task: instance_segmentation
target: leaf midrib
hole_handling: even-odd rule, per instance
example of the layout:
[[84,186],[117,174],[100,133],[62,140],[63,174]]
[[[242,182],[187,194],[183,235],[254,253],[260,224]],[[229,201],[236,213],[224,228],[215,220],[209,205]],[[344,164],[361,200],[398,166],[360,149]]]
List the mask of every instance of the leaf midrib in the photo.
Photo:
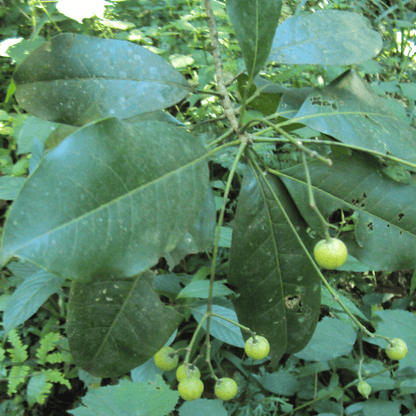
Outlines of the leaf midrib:
[[106,208],[112,204],[118,202],[124,198],[130,198],[136,192],[138,192],[148,187],[155,185],[159,182],[168,178],[174,175],[179,174],[189,168],[193,167],[202,161],[208,156],[205,154],[185,165],[181,166],[177,169],[170,172],[145,184],[126,193],[110,201],[105,203],[94,209],[86,213],[81,215],[70,221],[60,225],[57,227],[33,238],[30,240],[25,242],[25,244],[18,246],[18,248],[9,250],[9,253],[16,253],[20,250],[25,248],[35,241],[46,236],[51,235],[56,232],[62,229],[86,218],[97,213],[102,209]]

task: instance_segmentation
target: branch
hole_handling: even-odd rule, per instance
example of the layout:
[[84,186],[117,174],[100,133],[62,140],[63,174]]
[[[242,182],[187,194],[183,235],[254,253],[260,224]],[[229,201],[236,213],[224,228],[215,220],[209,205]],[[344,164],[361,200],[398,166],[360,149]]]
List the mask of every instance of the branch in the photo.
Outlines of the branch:
[[239,132],[239,124],[234,112],[233,106],[228,94],[224,77],[223,67],[217,29],[214,15],[211,4],[211,0],[204,0],[204,4],[207,15],[207,19],[208,23],[214,63],[218,92],[223,96],[221,100],[225,115],[229,122],[232,128],[236,133]]

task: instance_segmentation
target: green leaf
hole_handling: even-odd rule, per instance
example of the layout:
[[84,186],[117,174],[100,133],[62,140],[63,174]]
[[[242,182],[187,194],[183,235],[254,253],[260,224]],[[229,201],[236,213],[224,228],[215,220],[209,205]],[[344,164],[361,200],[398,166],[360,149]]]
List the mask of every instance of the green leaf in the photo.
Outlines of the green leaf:
[[155,382],[157,375],[160,375],[164,372],[158,368],[155,364],[154,358],[152,356],[148,361],[132,370],[130,373],[132,381],[137,382],[135,383],[142,382],[147,383],[151,382]]
[[355,70],[351,69],[344,73],[324,88],[311,92],[296,115],[294,120],[301,122],[309,127],[334,137],[344,143],[377,151],[386,154],[390,154],[416,163],[416,129],[407,125],[394,114],[381,98],[363,81]]
[[267,390],[276,395],[291,396],[298,392],[301,386],[296,376],[288,371],[281,368],[278,372],[268,373],[267,371],[262,377],[256,376],[255,377],[263,386]]
[[199,216],[189,228],[179,243],[174,250],[164,256],[166,259],[171,270],[187,255],[196,253],[211,249],[214,240],[216,221],[216,211],[214,195],[211,188],[209,188],[207,194],[206,200]]
[[60,289],[64,281],[62,277],[50,273],[44,270],[39,269],[38,271],[23,281],[14,292],[9,300],[3,316],[4,329],[6,333],[10,330],[18,326],[23,323],[38,311],[39,308],[46,302],[49,297]]
[[[320,307],[320,288],[317,273],[290,227],[284,215],[261,178],[250,167],[245,176],[237,207],[237,212],[234,227],[228,281],[238,289],[240,296],[233,301],[241,323],[270,340],[272,364],[276,364],[284,353],[292,353],[303,348],[312,335],[318,319]],[[312,241],[306,232],[307,226],[300,216],[283,185],[277,178],[267,175],[266,177],[304,243],[310,250]]]
[[136,383],[126,380],[121,380],[118,385],[101,387],[97,389],[89,390],[87,394],[82,398],[83,405],[73,410],[67,412],[75,416],[107,416],[110,414],[120,416],[165,416],[174,410],[179,398],[179,393],[169,388],[159,376],[157,384]]
[[28,57],[20,66],[16,72],[14,78],[16,85],[16,97],[19,103],[24,109],[38,117],[51,121],[78,126],[109,116],[128,118],[139,114],[166,108],[182,100],[189,93],[190,88],[183,76],[161,57],[138,45],[126,41],[96,38],[77,34],[61,34],[45,43]]
[[228,14],[235,31],[241,49],[244,57],[246,66],[250,79],[253,79],[264,65],[270,52],[274,35],[278,22],[282,5],[282,0],[246,0],[242,2],[239,0],[227,0],[226,5]]
[[350,353],[356,340],[356,333],[352,326],[344,322],[337,319],[332,319],[328,317],[324,317],[317,325],[316,330],[307,346],[301,351],[295,354],[295,357],[309,361],[328,361],[333,359]]
[[42,45],[46,41],[41,36],[37,36],[36,39],[22,39],[7,48],[5,55],[13,59],[17,64],[21,64],[22,61],[32,52]]
[[[203,298],[208,299],[209,287],[210,282],[208,280],[199,281],[193,282],[188,285],[178,294],[177,298]],[[213,296],[227,296],[233,294],[234,292],[224,285],[222,282],[216,281],[214,283],[214,287]]]
[[23,124],[18,130],[15,136],[18,148],[17,154],[22,154],[32,152],[33,147],[33,143],[35,139],[44,144],[47,140],[54,130],[56,130],[59,124],[50,122],[33,116],[27,118]]
[[401,405],[399,401],[395,400],[394,402],[380,399],[370,398],[364,402],[364,416],[401,416]]
[[[379,311],[375,313],[381,320],[377,325],[376,332],[380,335],[391,338],[401,338],[406,342],[408,349],[407,355],[399,361],[401,369],[414,366],[416,361],[416,334],[414,330],[416,326],[416,316],[411,312],[400,310],[390,310],[386,311]],[[383,349],[385,349],[387,345],[387,341],[376,337],[364,339],[369,343],[377,345]]]
[[[329,167],[318,161],[309,161],[308,164],[317,206],[327,220],[336,211],[340,209],[356,215],[355,230],[342,235],[341,239],[347,244],[348,250],[355,258],[377,270],[416,269],[416,259],[414,255],[416,251],[416,189],[413,185],[401,184],[390,179],[381,172],[379,166],[375,160],[363,154],[353,153],[351,156],[332,158],[333,166]],[[301,165],[283,171],[281,177],[305,220],[319,233],[322,233],[321,224],[315,213],[310,209],[304,167]]]
[[132,125],[113,118],[94,123],[78,130],[45,156],[34,173],[28,180],[13,205],[5,228],[0,262],[4,264],[13,256],[24,258],[53,273],[63,276],[86,280],[90,277],[114,274],[118,276],[133,276],[154,265],[163,254],[173,249],[199,214],[205,201],[209,185],[207,163],[204,159],[205,150],[187,133],[169,124],[158,122],[145,122]]
[[12,200],[16,199],[18,194],[26,181],[26,178],[21,177],[3,176],[0,179],[0,200]]
[[29,378],[29,381],[27,387],[27,399],[31,407],[37,402],[43,403],[46,399],[45,394],[49,393],[51,389],[52,385],[49,383],[47,383],[47,377],[45,373],[36,374]]
[[[336,311],[344,312],[342,308],[329,291],[325,286],[321,286],[321,293],[322,305],[325,305]],[[369,322],[369,320],[357,307],[350,299],[343,295],[337,292],[333,289],[336,293],[336,297],[350,310],[350,312],[364,320]]]
[[380,34],[371,29],[368,19],[356,13],[334,10],[321,10],[311,14],[298,14],[288,19],[278,27],[274,36],[271,52],[268,60],[288,64],[348,65],[365,61],[375,56],[381,51],[383,44]]
[[[240,331],[239,327],[230,322],[218,317],[213,316],[211,319],[210,330],[211,335],[219,340],[231,345],[242,348],[244,347],[245,343]],[[222,316],[235,322],[239,322],[235,311],[226,307],[214,304],[212,307],[212,312]],[[207,306],[205,302],[192,308],[192,313],[197,322],[199,323],[206,312]],[[206,320],[203,324],[203,328],[206,329]]]
[[147,361],[162,347],[179,324],[182,318],[174,309],[164,306],[153,288],[153,273],[147,271],[139,275],[131,278],[118,278],[110,276],[98,278],[87,284],[76,282],[72,284],[70,296],[67,329],[69,343],[75,362],[82,368],[95,376],[104,377],[116,377],[124,374]]
[[179,409],[179,416],[205,416],[209,415],[222,416],[226,416],[229,414],[225,408],[222,401],[218,399],[214,400],[204,399],[198,399],[200,400],[184,402],[182,406]]

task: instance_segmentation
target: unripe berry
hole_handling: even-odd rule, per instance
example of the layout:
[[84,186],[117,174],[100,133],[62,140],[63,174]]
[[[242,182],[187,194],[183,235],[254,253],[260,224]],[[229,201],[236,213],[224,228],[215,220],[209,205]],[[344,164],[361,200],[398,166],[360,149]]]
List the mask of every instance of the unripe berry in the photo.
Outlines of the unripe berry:
[[188,370],[189,374],[188,376],[186,372],[186,368],[185,364],[181,364],[178,368],[176,372],[176,377],[179,382],[180,382],[184,379],[190,377],[195,377],[200,378],[201,376],[199,369],[194,365],[192,364],[188,364]]
[[399,360],[403,359],[406,355],[408,351],[408,349],[406,343],[402,339],[398,338],[394,338],[390,342],[392,343],[387,345],[385,352],[386,350],[386,355],[391,359],[395,360]]
[[236,395],[238,391],[238,387],[236,382],[233,379],[229,378],[222,378],[217,381],[217,382],[215,386],[215,395],[220,399],[225,401],[233,399]]
[[155,365],[160,369],[164,371],[168,371],[172,370],[177,366],[179,359],[179,358],[176,354],[174,349],[170,347],[166,346],[165,346],[156,353],[154,357]]
[[245,351],[248,357],[253,359],[258,360],[265,358],[268,354],[270,350],[270,346],[268,340],[264,337],[260,336],[256,336],[248,339],[245,344]]
[[358,392],[367,399],[368,399],[369,396],[371,392],[371,386],[366,382],[361,380],[358,384],[357,387]]
[[183,379],[179,384],[178,389],[179,393],[182,398],[187,401],[191,401],[196,400],[200,398],[202,394],[204,389],[204,385],[202,381],[195,377],[191,377]]
[[316,245],[313,252],[317,264],[322,267],[326,269],[336,269],[340,267],[344,264],[347,259],[348,255],[347,247],[342,241],[336,238],[332,238],[328,241],[325,239],[319,241]]

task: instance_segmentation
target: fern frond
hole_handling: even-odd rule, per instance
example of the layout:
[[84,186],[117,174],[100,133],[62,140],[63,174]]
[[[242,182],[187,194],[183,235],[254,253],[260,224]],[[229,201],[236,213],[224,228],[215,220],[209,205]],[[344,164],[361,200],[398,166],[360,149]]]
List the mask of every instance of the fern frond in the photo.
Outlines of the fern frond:
[[48,354],[51,351],[55,348],[60,336],[59,333],[53,332],[49,332],[46,336],[42,338],[40,342],[40,346],[37,351],[36,355],[38,358],[38,362],[40,365],[44,365],[46,363]]
[[28,355],[26,351],[28,347],[27,345],[23,345],[22,341],[19,335],[15,329],[14,329],[9,332],[8,337],[8,341],[12,344],[13,348],[11,349],[7,349],[7,351],[10,355],[11,359],[13,363],[21,364],[28,359]]
[[0,362],[2,362],[3,361],[5,357],[5,353],[6,351],[2,348],[0,346]]
[[41,405],[42,405],[45,403],[47,396],[49,396],[50,393],[53,386],[53,384],[48,382],[47,382],[44,387],[41,394],[36,398],[36,402]]
[[59,383],[66,386],[69,389],[71,389],[71,385],[69,382],[59,370],[47,369],[49,370],[44,371],[44,373],[47,377],[47,381],[49,381],[55,383]]
[[29,366],[13,366],[8,376],[8,389],[7,393],[8,395],[12,395],[13,393],[17,393],[17,388],[18,386],[26,381],[26,376],[29,374],[30,368]]
[[60,352],[56,352],[48,355],[46,359],[46,362],[53,364],[60,363],[65,361],[64,358]]

